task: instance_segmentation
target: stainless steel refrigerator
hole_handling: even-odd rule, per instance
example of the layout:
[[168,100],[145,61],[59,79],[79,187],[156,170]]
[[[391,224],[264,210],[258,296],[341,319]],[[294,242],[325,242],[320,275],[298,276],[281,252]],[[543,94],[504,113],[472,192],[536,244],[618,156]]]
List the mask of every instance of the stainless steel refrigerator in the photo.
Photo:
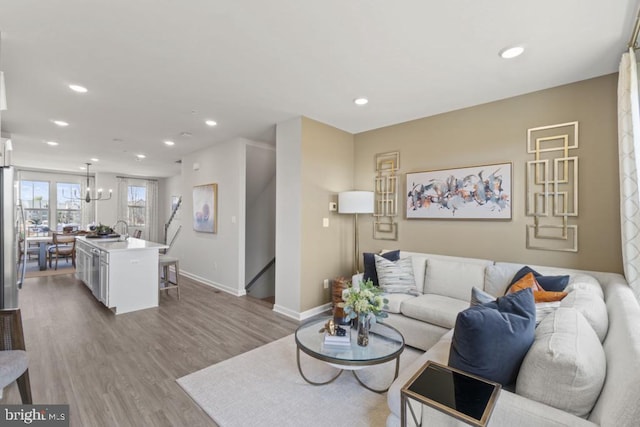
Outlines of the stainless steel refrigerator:
[[2,279],[2,292],[0,292],[0,308],[18,308],[18,290],[22,287],[25,271],[25,256],[20,256],[19,244],[21,235],[25,232],[23,212],[21,206],[16,204],[14,176],[14,168],[9,166],[0,166],[0,211],[1,215],[0,222],[0,272]]

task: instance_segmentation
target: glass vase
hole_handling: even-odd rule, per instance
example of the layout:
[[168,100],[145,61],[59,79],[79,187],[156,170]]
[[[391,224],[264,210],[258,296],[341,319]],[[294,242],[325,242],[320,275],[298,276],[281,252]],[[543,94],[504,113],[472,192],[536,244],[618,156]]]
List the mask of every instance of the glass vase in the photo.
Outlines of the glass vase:
[[358,314],[357,323],[357,344],[364,347],[368,345],[369,341],[370,320],[368,314]]

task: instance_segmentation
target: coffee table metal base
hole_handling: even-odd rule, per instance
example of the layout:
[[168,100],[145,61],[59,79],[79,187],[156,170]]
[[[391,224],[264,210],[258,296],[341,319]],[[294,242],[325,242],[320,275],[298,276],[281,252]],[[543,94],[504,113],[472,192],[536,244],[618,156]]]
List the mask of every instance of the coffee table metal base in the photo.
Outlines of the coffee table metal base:
[[[376,393],[383,393],[388,391],[389,387],[380,390],[378,389],[374,389],[365,384],[357,375],[357,370],[368,367],[362,365],[358,366],[348,365],[338,365],[334,363],[329,363],[330,365],[335,367],[338,369],[338,373],[332,378],[323,382],[316,382],[307,378],[303,372],[300,362],[300,347],[298,346],[296,350],[297,367],[302,378],[308,383],[312,385],[319,386],[329,384],[336,380],[345,370],[350,370],[360,385],[369,390]],[[400,354],[394,359],[396,360],[394,377],[392,383],[397,379],[399,372]]]

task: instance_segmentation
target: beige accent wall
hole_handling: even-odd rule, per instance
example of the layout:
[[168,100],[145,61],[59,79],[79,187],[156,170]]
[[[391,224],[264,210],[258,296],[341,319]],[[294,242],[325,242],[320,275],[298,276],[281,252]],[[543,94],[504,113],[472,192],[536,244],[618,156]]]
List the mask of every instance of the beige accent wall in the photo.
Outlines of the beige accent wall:
[[[377,251],[383,249],[395,249],[545,265],[604,271],[622,272],[620,237],[616,91],[618,74],[614,74],[392,126],[355,135],[355,184],[360,189],[373,190],[374,154],[399,150],[401,163],[399,233],[398,241],[373,240],[371,217],[363,217],[360,246],[363,251]],[[525,215],[525,163],[533,157],[526,152],[527,128],[579,121],[579,148],[574,152],[579,158],[579,215],[575,222],[579,228],[579,251],[575,253],[526,249],[526,225],[533,221]],[[428,220],[405,220],[406,193],[405,174],[409,172],[463,167],[505,162],[513,162],[512,221]]]
[[[329,290],[323,289],[323,280],[350,274],[353,233],[352,223],[353,219],[350,215],[342,215],[329,211],[329,203],[337,200],[337,193],[353,189],[353,170],[354,156],[353,135],[349,133],[313,120],[302,117],[302,144],[301,226],[301,257],[300,306],[301,312],[320,306],[330,301]],[[329,227],[323,227],[323,218],[329,218]],[[285,261],[278,259],[278,263]]]

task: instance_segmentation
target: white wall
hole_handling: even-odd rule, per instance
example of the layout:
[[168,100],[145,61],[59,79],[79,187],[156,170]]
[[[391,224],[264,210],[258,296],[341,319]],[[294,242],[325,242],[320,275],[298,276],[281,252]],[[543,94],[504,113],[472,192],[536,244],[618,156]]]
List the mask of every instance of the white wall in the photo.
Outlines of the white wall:
[[118,184],[116,175],[112,173],[96,172],[95,177],[95,188],[90,189],[93,195],[97,189],[103,189],[103,197],[108,197],[109,188],[113,190],[112,198],[106,201],[90,202],[95,204],[95,210],[97,222],[100,223],[111,226],[115,224],[118,219],[126,220],[126,218],[117,218],[117,201],[120,196],[118,193]]
[[277,165],[276,180],[276,298],[274,310],[291,317],[298,317],[300,310],[301,249],[301,182],[302,160],[301,154],[302,118],[296,118],[276,125],[276,161]]
[[[163,193],[174,192],[183,196],[183,207],[175,225],[182,225],[182,230],[170,253],[180,259],[181,274],[236,295],[244,295],[244,262],[245,146],[248,140],[237,138],[185,156],[182,160],[181,182],[176,178],[168,181]],[[193,186],[218,183],[217,216],[217,234],[194,232],[192,225],[193,199]],[[194,164],[198,164],[198,170],[194,170]]]

